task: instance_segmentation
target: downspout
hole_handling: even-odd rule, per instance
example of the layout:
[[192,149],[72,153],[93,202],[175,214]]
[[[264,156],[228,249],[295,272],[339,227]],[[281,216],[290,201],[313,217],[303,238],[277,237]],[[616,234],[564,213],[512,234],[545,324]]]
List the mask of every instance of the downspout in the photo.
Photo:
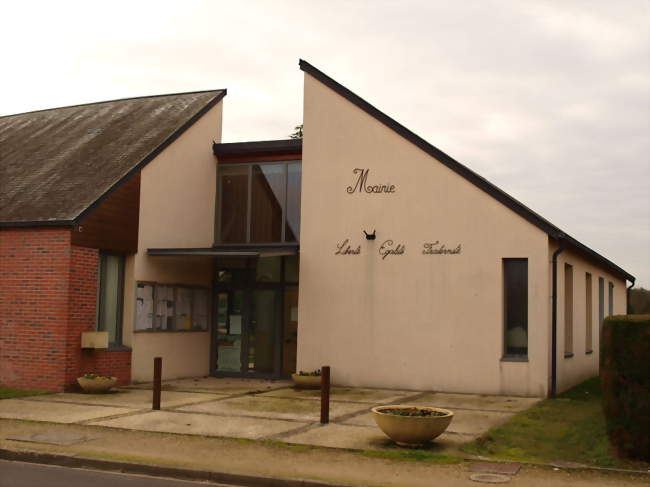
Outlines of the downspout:
[[633,287],[634,287],[635,283],[635,279],[633,278],[632,277],[631,284],[626,290],[626,301],[627,299],[626,308],[626,313],[628,314],[632,314],[630,299],[630,292]]
[[552,341],[551,386],[551,392],[550,397],[555,397],[557,392],[557,258],[564,250],[564,244],[563,235],[561,234],[557,236],[559,244],[559,248],[555,250],[552,256]]

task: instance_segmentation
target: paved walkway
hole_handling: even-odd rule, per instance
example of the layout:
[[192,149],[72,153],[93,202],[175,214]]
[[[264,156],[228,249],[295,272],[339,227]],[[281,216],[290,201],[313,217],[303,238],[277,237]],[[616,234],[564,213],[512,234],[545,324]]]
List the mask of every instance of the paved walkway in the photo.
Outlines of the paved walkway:
[[[189,469],[202,475],[206,472],[212,476],[237,475],[252,479],[247,485],[267,485],[264,479],[307,479],[344,485],[429,487],[435,485],[466,487],[478,485],[470,480],[473,470],[472,464],[440,464],[424,459],[413,461],[400,456],[406,450],[392,444],[372,422],[368,409],[376,404],[409,403],[446,407],[455,411],[455,418],[448,431],[427,448],[432,452],[453,454],[459,444],[472,439],[490,427],[506,420],[514,413],[535,404],[536,399],[336,387],[332,391],[331,413],[332,424],[319,425],[319,391],[296,391],[286,382],[205,378],[165,382],[161,411],[151,411],[151,391],[148,385],[130,386],[105,395],[59,394],[0,400],[0,453],[5,458],[35,455],[36,463],[44,455],[53,455],[66,465],[72,461],[82,464],[91,459],[111,463],[109,469],[139,472],[147,465],[155,475],[164,475],[172,469]],[[571,487],[607,486],[612,487],[647,485],[647,477],[547,469],[527,466],[511,479],[511,485]],[[304,485],[301,481],[274,481],[272,485]],[[246,441],[241,439],[277,439],[281,442]],[[182,478],[200,478],[180,473],[172,475]],[[377,454],[367,450],[385,450]]]
[[533,405],[538,399],[529,398],[337,387],[331,389],[330,424],[321,426],[319,390],[294,390],[289,382],[258,380],[220,379],[209,377],[164,382],[160,411],[152,411],[150,384],[131,386],[104,395],[65,393],[0,401],[0,418],[32,420],[91,425],[132,430],[252,439],[280,440],[287,443],[361,450],[382,450],[396,448],[377,427],[370,412],[372,406],[390,404],[414,404],[452,409],[455,415],[450,428],[427,448],[438,453],[452,452],[461,444],[472,440],[494,426],[505,422],[511,415]]

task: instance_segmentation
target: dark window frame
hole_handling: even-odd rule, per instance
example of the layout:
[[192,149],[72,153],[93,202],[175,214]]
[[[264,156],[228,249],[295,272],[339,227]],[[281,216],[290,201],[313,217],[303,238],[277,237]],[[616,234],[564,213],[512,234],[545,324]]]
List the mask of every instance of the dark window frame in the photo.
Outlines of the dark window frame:
[[601,331],[602,333],[602,329],[605,316],[605,297],[604,282],[605,282],[603,277],[598,277],[598,309],[599,331],[599,335]]
[[593,300],[593,281],[592,274],[586,271],[585,276],[585,353],[589,354],[593,353]]
[[565,262],[564,267],[564,337],[565,341],[564,346],[564,358],[570,358],[574,356],[574,340],[575,336],[574,323],[574,313],[575,309],[574,292],[574,265]]
[[116,314],[116,324],[115,341],[109,341],[109,347],[121,346],[123,341],[123,329],[125,270],[126,258],[123,253],[108,251],[99,251],[98,283],[96,321],[96,327],[97,331],[109,331],[102,322],[102,320],[105,303],[103,298],[105,290],[105,282],[103,278],[105,274],[106,262],[106,257],[111,256],[119,257]]
[[[502,340],[502,361],[528,361],[528,335],[529,313],[528,299],[529,287],[528,258],[502,258],[502,313],[503,317]],[[525,325],[526,335],[526,348],[525,353],[519,353],[509,350],[508,341],[508,318],[507,265],[509,263],[525,263],[525,275],[526,287],[525,294],[526,321]]]
[[[219,168],[242,167],[247,167],[246,230],[246,234],[245,241],[236,243],[248,244],[252,243],[251,238],[252,219],[253,177],[253,170],[255,166],[274,165],[283,165],[284,179],[284,204],[282,210],[281,240],[277,242],[264,242],[265,244],[270,243],[287,243],[286,236],[288,201],[289,193],[288,189],[289,173],[289,165],[296,164],[302,169],[302,159],[285,159],[283,160],[271,160],[244,162],[220,163],[217,168],[217,202],[215,206],[215,244],[223,244],[222,227],[221,229],[223,203],[222,196],[223,192],[222,187],[222,182],[219,172]],[[297,234],[295,242],[299,242],[299,233]],[[303,189],[300,188],[300,195]]]

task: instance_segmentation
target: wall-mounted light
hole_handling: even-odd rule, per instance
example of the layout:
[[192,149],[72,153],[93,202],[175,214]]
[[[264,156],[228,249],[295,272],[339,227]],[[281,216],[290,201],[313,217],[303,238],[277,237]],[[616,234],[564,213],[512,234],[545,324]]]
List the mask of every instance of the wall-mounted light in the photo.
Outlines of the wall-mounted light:
[[374,231],[371,233],[367,233],[364,229],[363,232],[365,234],[365,238],[368,240],[375,240],[376,238],[376,230],[372,230]]

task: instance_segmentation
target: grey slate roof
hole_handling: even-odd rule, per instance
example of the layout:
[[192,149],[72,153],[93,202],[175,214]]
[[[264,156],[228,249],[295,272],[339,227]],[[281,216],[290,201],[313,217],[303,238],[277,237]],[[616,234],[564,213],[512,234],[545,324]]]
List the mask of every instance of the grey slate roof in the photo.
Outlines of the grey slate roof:
[[0,226],[10,226],[30,223],[41,224],[68,223],[74,220],[124,178],[145,164],[189,127],[226,94],[225,90],[210,91],[132,98],[38,111],[0,117]]

